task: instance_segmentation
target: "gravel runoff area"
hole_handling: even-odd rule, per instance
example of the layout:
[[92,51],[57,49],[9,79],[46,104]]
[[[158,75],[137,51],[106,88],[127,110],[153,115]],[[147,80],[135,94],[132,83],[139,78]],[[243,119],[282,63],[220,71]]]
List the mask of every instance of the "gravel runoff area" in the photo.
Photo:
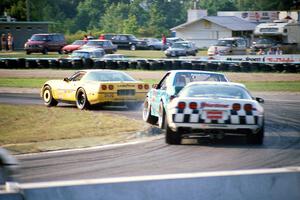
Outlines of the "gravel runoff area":
[[[228,76],[231,81],[239,82],[240,81],[248,82],[267,81],[300,81],[300,73],[236,73],[224,72]],[[32,78],[61,78],[70,76],[76,70],[52,70],[48,69],[26,70],[14,70],[0,69],[0,77],[9,77]],[[137,79],[161,79],[166,71],[145,71],[129,70],[125,71],[132,76]]]

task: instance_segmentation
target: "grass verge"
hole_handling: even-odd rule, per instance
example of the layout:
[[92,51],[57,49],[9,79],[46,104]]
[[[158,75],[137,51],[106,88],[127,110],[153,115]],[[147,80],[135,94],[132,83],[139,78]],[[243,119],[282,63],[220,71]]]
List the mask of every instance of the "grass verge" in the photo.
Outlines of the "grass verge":
[[[300,81],[260,81],[256,82],[250,81],[242,81],[250,91],[281,91],[296,92],[300,92]],[[8,87],[27,88],[41,88],[44,82],[45,82],[50,79],[48,78],[16,78],[11,77],[7,78],[0,78],[0,87]],[[159,79],[141,79],[141,80],[146,82],[152,84],[158,83]]]
[[[0,146],[4,147],[17,154],[24,153],[29,153],[54,150],[86,147],[114,143],[127,140],[135,136],[136,133],[145,129],[145,124],[140,121],[131,119],[121,116],[106,114],[100,112],[86,111],[81,111],[71,107],[64,108],[60,107],[47,108],[42,106],[8,105],[4,104],[0,104]],[[118,123],[118,127],[114,125]]]

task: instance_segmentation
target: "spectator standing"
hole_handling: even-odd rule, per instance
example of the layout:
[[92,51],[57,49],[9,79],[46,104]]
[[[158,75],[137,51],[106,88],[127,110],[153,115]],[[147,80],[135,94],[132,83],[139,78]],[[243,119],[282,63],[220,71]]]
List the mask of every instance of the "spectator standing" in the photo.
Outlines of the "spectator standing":
[[101,34],[99,37],[100,40],[104,40],[105,38],[104,34]]
[[166,37],[163,33],[162,35],[162,51],[165,47],[167,42]]
[[264,49],[259,49],[259,52],[258,50],[257,55],[264,55],[266,53],[262,50]]
[[6,41],[6,35],[3,33],[1,36],[1,47],[2,51],[5,51],[6,49],[6,44],[7,46]]
[[86,36],[85,34],[83,40],[86,41],[88,40],[87,34]]
[[7,40],[8,49],[9,51],[13,51],[13,45],[14,39],[11,33],[8,33]]
[[282,55],[283,53],[283,51],[279,48],[281,47],[277,47],[275,53],[277,55]]

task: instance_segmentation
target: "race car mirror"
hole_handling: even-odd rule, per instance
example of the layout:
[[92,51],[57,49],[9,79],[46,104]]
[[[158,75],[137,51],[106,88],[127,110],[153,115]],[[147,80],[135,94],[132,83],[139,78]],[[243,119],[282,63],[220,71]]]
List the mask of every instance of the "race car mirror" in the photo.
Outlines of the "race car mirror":
[[63,79],[65,82],[69,82],[69,77],[68,79],[67,77]]
[[264,103],[264,99],[259,97],[257,97],[255,98],[257,102],[262,103]]

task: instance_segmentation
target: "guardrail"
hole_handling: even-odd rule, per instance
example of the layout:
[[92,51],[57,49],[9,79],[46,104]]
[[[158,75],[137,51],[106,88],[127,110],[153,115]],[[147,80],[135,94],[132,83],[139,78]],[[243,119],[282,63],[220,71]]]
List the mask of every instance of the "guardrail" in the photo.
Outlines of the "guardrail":
[[300,73],[300,59],[297,61],[298,56],[289,58],[290,57],[282,57],[281,59],[276,57],[264,57],[258,56],[254,57],[246,56],[248,57],[233,56],[229,57],[220,56],[216,57],[191,58],[169,59],[127,59],[115,60],[89,59],[49,58],[0,58],[0,68],[7,69],[45,69],[49,68],[54,69],[131,69],[154,70],[164,70],[187,69],[211,71],[246,72],[273,72]]
[[120,200],[149,200],[155,199],[172,200],[180,200],[184,199],[195,200],[203,199],[210,200],[234,200],[247,199],[266,200],[270,199],[275,200],[280,200],[284,199],[293,200],[300,200],[300,167],[295,167],[291,168],[266,169],[254,170],[227,171],[219,172],[211,172],[186,174],[163,175],[120,178],[101,179],[57,182],[20,184],[19,188],[24,200],[81,200]]

